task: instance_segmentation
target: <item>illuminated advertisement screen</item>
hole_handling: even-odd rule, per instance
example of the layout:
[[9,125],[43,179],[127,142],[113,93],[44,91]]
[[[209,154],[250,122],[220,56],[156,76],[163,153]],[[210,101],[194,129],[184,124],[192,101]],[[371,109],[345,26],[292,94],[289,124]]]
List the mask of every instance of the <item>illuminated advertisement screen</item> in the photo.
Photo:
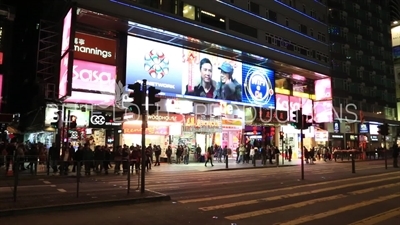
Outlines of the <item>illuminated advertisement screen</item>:
[[115,95],[116,73],[116,66],[107,65],[98,63],[89,62],[81,60],[73,60],[72,83],[72,95],[64,102],[70,102],[90,104],[112,105],[114,102],[116,94]]
[[331,79],[329,78],[324,78],[326,79],[316,80],[315,83],[315,99],[316,101],[325,100],[331,100],[332,98],[332,94]]
[[147,84],[155,87],[161,90],[162,94],[173,97],[183,97],[193,99],[208,99],[225,100],[235,102],[242,102],[267,108],[275,108],[274,79],[274,71],[258,67],[212,55],[152,41],[131,36],[128,35],[127,55],[126,84],[132,84],[147,79]]
[[314,102],[314,120],[316,123],[320,123],[333,122],[333,108],[332,101],[328,100],[330,101],[326,101]]
[[62,97],[67,96],[68,75],[69,61],[69,53],[68,53],[64,55],[64,56],[61,60],[60,67],[60,71],[59,90],[59,98],[64,98]]
[[397,47],[393,47],[392,52],[393,50],[393,59],[400,59],[400,46],[395,46]]
[[61,56],[62,56],[70,49],[70,45],[71,41],[70,40],[71,36],[72,18],[72,9],[70,9],[64,18],[63,23],[62,37],[62,41]]
[[72,70],[71,72],[72,67],[71,63],[73,58],[73,51],[70,51],[70,46],[72,45],[73,33],[73,28],[72,26],[73,22],[73,18],[75,18],[74,10],[70,9],[64,18],[63,21],[62,37],[61,44],[61,58],[60,62],[59,81],[58,97],[61,99],[71,94],[71,82],[70,82],[72,75]]

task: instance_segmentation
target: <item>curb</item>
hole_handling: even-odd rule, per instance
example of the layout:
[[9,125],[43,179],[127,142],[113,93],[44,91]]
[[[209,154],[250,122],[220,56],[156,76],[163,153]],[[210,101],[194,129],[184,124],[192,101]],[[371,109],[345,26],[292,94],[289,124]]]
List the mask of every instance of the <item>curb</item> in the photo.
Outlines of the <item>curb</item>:
[[[171,197],[168,195],[161,194],[156,196],[148,196],[143,198],[121,199],[116,200],[100,201],[81,203],[75,203],[59,205],[52,205],[41,207],[36,207],[16,209],[6,210],[0,210],[0,217],[13,216],[17,216],[29,214],[48,212],[52,212],[68,210],[86,209],[96,207],[103,207],[116,206],[136,204],[155,202],[170,201]],[[157,191],[156,194],[160,194]]]
[[299,166],[297,165],[281,165],[278,167],[274,166],[258,167],[251,167],[235,168],[228,168],[216,169],[206,170],[203,172],[211,172],[220,171],[237,170],[241,170],[258,169],[264,169],[275,168],[290,167]]

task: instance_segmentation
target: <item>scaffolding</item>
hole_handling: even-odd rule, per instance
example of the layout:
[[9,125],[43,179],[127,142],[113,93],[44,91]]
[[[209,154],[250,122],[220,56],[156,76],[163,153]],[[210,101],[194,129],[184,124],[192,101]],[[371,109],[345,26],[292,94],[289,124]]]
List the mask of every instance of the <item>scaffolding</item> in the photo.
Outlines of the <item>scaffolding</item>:
[[55,100],[58,96],[56,92],[59,80],[60,49],[60,28],[59,23],[57,23],[45,20],[41,20],[40,25],[38,43],[37,60],[36,79],[41,85],[43,89],[44,93],[45,99],[51,100]]

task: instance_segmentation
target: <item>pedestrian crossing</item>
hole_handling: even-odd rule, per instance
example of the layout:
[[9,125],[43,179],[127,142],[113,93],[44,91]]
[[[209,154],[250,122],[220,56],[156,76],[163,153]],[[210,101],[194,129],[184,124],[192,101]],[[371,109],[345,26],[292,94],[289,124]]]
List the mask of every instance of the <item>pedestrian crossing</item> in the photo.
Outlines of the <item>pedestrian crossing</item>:
[[360,177],[355,177],[337,180],[299,185],[255,191],[245,191],[238,193],[221,195],[219,191],[216,195],[194,198],[182,199],[177,202],[198,208],[205,216],[215,216],[237,224],[268,224],[279,225],[320,224],[331,225],[343,224],[358,225],[365,224],[372,225],[377,224],[381,225],[392,224],[394,220],[400,222],[400,171],[392,171],[386,173]]
[[[283,167],[281,168],[264,168],[227,171],[212,171],[208,172],[200,171],[180,171],[158,172],[154,173],[151,171],[146,173],[146,188],[161,192],[177,189],[191,189],[195,192],[199,187],[232,185],[242,183],[251,182],[255,182],[263,178],[268,179],[279,179],[283,177],[292,177],[296,179],[300,177],[300,167]],[[342,173],[351,174],[351,169],[349,164],[333,164],[326,166],[320,164],[318,165],[311,165],[306,167],[305,170],[306,177],[313,177],[325,175]],[[362,166],[357,167],[357,172],[367,171],[372,170],[383,171],[383,166],[379,165],[375,165],[371,166],[367,164],[363,164]],[[110,174],[110,177],[104,178],[108,183],[118,186],[123,185],[127,182],[118,175],[114,180]],[[140,182],[140,174],[131,175],[131,183]],[[103,178],[95,178],[102,182]]]

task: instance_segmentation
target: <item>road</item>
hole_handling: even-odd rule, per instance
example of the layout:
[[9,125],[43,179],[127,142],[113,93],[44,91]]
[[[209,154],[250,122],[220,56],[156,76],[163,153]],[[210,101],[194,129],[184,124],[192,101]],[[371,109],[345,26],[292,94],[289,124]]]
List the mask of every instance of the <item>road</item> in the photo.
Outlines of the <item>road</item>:
[[[213,224],[218,225],[235,224],[239,225],[270,224],[293,225],[300,224],[315,225],[323,224],[327,225],[348,224],[356,225],[367,224],[391,225],[400,223],[400,170],[391,168],[385,170],[380,163],[358,163],[356,175],[351,173],[350,164],[340,163],[306,165],[305,181],[300,181],[299,166],[280,168],[270,168],[207,172],[203,171],[187,171],[149,172],[147,178],[147,188],[156,191],[171,195],[173,201],[135,205],[88,209],[76,211],[69,211],[1,218],[3,224],[26,224],[26,221],[34,221],[38,224],[44,225],[56,223],[62,225],[73,224],[77,225],[90,223],[101,224],[139,224],[143,225],[158,224],[172,225],[179,224]],[[87,190],[98,188],[111,193],[126,188],[126,179],[115,176],[93,178],[93,182],[88,182]],[[55,178],[47,185],[55,185],[54,192],[58,189],[63,189],[62,194],[74,192],[76,186]]]

